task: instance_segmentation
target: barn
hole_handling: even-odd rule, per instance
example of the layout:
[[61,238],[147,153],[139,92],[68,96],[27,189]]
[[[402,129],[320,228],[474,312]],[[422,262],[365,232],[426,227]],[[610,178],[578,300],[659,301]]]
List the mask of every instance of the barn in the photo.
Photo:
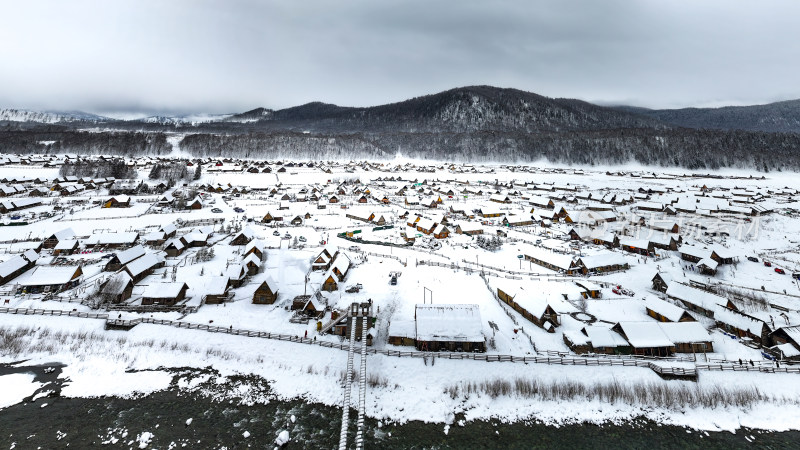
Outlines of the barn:
[[482,332],[482,323],[478,304],[418,304],[415,308],[416,332],[416,343],[417,349],[425,351],[436,351],[447,350],[452,351],[485,352],[485,338]]

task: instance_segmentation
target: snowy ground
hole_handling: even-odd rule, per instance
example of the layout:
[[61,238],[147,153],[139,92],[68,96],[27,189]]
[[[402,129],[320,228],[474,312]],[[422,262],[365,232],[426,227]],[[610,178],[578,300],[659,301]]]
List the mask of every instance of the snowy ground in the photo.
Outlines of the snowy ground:
[[[491,338],[490,354],[525,356],[546,350],[569,352],[561,333],[580,330],[585,324],[569,316],[578,311],[581,290],[573,282],[560,280],[556,272],[518,258],[542,239],[544,247],[582,256],[606,251],[593,244],[582,244],[576,249],[559,239],[571,226],[561,223],[548,228],[533,226],[510,230],[497,252],[479,248],[472,237],[452,234],[434,251],[420,245],[404,248],[355,243],[335,237],[341,231],[364,229],[363,239],[397,242],[406,226],[400,214],[442,215],[452,205],[474,207],[489,204],[487,195],[448,199],[435,211],[406,206],[394,195],[391,204],[356,204],[356,196],[342,195],[347,210],[331,203],[323,211],[313,202],[291,202],[284,216],[311,213],[302,226],[256,224],[267,212],[278,213],[279,199],[262,190],[229,198],[222,194],[207,194],[203,210],[157,212],[153,195],[134,197],[133,207],[103,209],[91,203],[106,196],[102,191],[86,194],[87,204],[77,204],[68,212],[25,225],[0,228],[0,262],[9,259],[24,248],[18,240],[43,239],[69,226],[80,240],[101,231],[138,231],[142,235],[175,221],[224,218],[226,223],[213,225],[213,259],[196,262],[194,247],[142,280],[136,287],[175,280],[187,282],[189,303],[199,306],[208,276],[219,276],[241,260],[244,247],[231,245],[229,240],[247,225],[266,248],[266,257],[258,274],[249,277],[224,305],[204,305],[192,314],[113,312],[127,319],[141,316],[339,341],[337,336],[316,334],[317,321],[290,323],[292,298],[318,290],[323,273],[310,271],[311,263],[323,248],[321,241],[347,254],[354,264],[338,291],[326,294],[330,308],[345,309],[353,302],[372,300],[378,318],[375,348],[414,351],[413,347],[396,347],[387,343],[388,324],[394,320],[414,320],[415,304],[478,304],[484,337]],[[731,430],[743,426],[780,430],[797,428],[800,423],[800,375],[739,372],[701,372],[697,382],[663,380],[650,369],[631,367],[584,367],[437,359],[403,358],[375,355],[368,358],[368,415],[388,420],[420,420],[450,423],[459,411],[469,419],[496,417],[511,421],[532,417],[550,423],[620,421],[642,416],[662,422],[712,430]],[[346,352],[321,347],[144,324],[127,331],[104,330],[103,320],[0,314],[0,328],[6,332],[25,326],[32,330],[23,352],[0,355],[0,364],[29,358],[32,363],[57,361],[65,363],[64,376],[71,380],[63,396],[138,395],[165,388],[172,377],[160,368],[213,366],[223,374],[254,373],[272,381],[275,394],[285,398],[301,397],[333,405],[341,403]],[[792,174],[768,174],[767,179],[707,178],[672,178],[642,179],[588,171],[585,175],[570,173],[522,173],[489,166],[493,173],[414,172],[340,171],[330,174],[306,168],[271,174],[206,173],[199,182],[267,189],[280,183],[292,193],[303,187],[333,188],[335,180],[358,179],[373,190],[389,192],[414,180],[437,180],[445,187],[464,187],[455,180],[491,190],[480,181],[553,183],[557,186],[578,185],[578,191],[636,193],[640,187],[670,188],[672,195],[685,196],[702,186],[758,192],[800,188]],[[800,324],[800,289],[790,274],[800,269],[797,237],[800,226],[790,211],[800,207],[789,194],[764,200],[776,211],[758,223],[754,233],[740,237],[684,237],[684,243],[720,246],[742,255],[737,265],[721,266],[713,281],[764,294],[770,302],[784,306],[789,324]],[[606,402],[596,398],[540,399],[513,394],[493,397],[485,393],[464,393],[463,386],[503,379],[558,383],[690,386],[709,391],[721,386],[736,391],[757,387],[763,399],[743,407],[668,406]],[[585,311],[602,322],[649,321],[642,299],[661,295],[652,290],[651,279],[659,270],[680,279],[709,280],[686,268],[676,252],[663,251],[659,261],[623,254],[631,268],[625,272],[591,277],[591,281],[623,286],[636,294],[632,297],[612,293],[610,288],[602,288],[602,299],[588,299]],[[82,259],[85,282],[61,295],[61,301],[44,300],[39,295],[13,295],[8,285],[0,287],[0,296],[6,307],[92,311],[80,302],[105,278],[103,252],[69,256],[75,263]],[[548,333],[495,299],[493,289],[514,284],[547,299],[562,317],[556,333]],[[715,351],[698,358],[765,362],[760,352],[716,331],[711,332]],[[0,399],[0,408],[17,402],[37,389],[25,375],[6,375],[0,381],[20,388]],[[344,216],[364,208],[384,215],[396,229],[372,232],[372,226]],[[278,301],[273,305],[252,304],[253,291],[268,277],[278,282]],[[751,255],[769,259],[787,271],[786,276],[744,258]],[[774,309],[747,311],[766,321],[783,321]],[[56,178],[56,169],[26,169],[23,176]],[[380,187],[376,178],[401,175],[405,181]],[[472,263],[485,265],[490,289],[474,270]],[[0,177],[19,176],[17,168],[0,167]],[[631,213],[631,205],[615,208],[622,222]],[[524,201],[515,198],[508,208],[524,212]],[[345,293],[344,288],[360,283],[364,287],[359,293]],[[23,211],[33,218],[51,205]],[[391,272],[401,272],[396,287],[388,283]],[[181,236],[204,225],[178,227]],[[499,225],[485,225],[486,234],[494,234]],[[421,260],[442,263],[444,267],[417,264]],[[52,258],[43,256],[38,264],[48,264]],[[568,208],[585,209],[587,201]],[[523,280],[508,279],[509,270]],[[50,196],[53,205],[65,200]],[[750,175],[726,171],[729,176]]]

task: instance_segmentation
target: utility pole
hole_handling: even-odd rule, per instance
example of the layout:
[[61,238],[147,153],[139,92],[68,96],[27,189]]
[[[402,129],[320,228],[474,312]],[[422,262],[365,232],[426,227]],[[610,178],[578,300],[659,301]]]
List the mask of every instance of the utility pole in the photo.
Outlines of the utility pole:
[[426,292],[429,293],[430,293],[431,304],[433,303],[432,300],[433,297],[432,292],[429,288],[425,287],[423,287],[423,304],[426,304]]

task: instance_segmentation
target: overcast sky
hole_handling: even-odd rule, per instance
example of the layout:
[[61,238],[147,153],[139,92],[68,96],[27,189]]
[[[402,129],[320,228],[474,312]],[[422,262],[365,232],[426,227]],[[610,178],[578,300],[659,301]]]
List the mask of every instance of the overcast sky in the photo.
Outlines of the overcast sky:
[[522,89],[553,97],[573,97],[604,104],[629,104],[652,107],[717,106],[727,104],[755,104],[800,97],[800,1],[676,0],[555,0],[551,1],[315,0],[256,1],[106,0],[5,1],[0,14],[0,106],[33,109],[76,109],[93,112],[212,113],[238,112],[258,107],[280,108],[318,101],[354,106],[383,104],[466,85],[483,84]]

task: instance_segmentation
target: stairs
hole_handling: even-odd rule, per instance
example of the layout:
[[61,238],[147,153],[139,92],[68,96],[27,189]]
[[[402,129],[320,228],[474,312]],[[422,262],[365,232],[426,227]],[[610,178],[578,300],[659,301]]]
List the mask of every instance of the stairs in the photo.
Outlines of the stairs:
[[323,325],[318,334],[324,334],[330,331],[333,327],[341,322],[346,319],[350,317],[349,310],[338,310],[340,315],[336,319],[332,319],[328,322]]
[[347,446],[347,434],[349,423],[350,402],[354,355],[356,342],[355,343],[356,327],[357,318],[353,316],[350,331],[350,341],[348,349],[347,366],[344,384],[343,414],[340,434],[339,449],[342,450],[346,450]]
[[[356,444],[356,449],[359,450],[363,449],[363,435],[365,411],[367,377],[366,376],[367,348],[368,316],[363,316],[361,347],[361,366],[359,376],[359,397],[358,410]],[[354,329],[357,318],[354,318]]]

